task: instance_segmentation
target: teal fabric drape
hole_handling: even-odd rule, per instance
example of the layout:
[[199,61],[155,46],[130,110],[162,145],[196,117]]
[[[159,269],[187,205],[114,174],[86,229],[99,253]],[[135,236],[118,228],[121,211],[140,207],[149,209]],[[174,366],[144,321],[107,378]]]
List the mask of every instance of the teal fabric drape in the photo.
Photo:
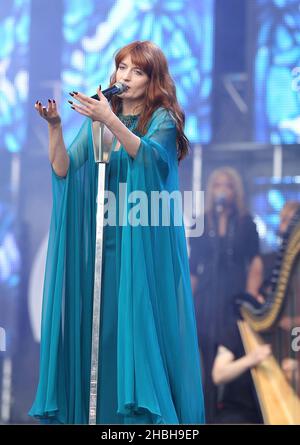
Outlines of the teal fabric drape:
[[[171,205],[170,224],[163,226],[158,214],[158,224],[151,226],[151,191],[178,191],[178,166],[176,148],[176,129],[174,121],[167,109],[159,108],[153,113],[146,135],[142,136],[138,154],[133,160],[123,147],[113,152],[106,171],[106,190],[110,191],[106,204],[106,218],[116,203],[116,226],[111,223],[104,227],[104,241],[100,341],[98,404],[97,423],[104,424],[126,423],[167,424],[204,423],[204,414],[199,354],[184,227],[174,225],[174,209]],[[97,166],[94,161],[92,141],[91,120],[87,118],[69,149],[70,165],[66,178],[59,178],[52,169],[53,204],[44,284],[40,373],[36,397],[29,414],[50,423],[88,423],[88,418],[93,286],[97,179]],[[133,192],[142,191],[148,198],[148,211],[141,216],[136,213],[137,205]],[[132,214],[141,218],[142,224],[123,223]],[[129,128],[137,134],[136,126],[138,119],[133,116]],[[125,194],[118,186],[126,183]]]

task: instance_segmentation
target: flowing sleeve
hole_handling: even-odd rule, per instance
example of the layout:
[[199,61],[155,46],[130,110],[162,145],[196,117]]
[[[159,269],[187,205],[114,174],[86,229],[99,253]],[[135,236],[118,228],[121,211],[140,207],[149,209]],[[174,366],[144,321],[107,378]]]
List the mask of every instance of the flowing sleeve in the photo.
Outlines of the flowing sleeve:
[[118,412],[130,418],[135,414],[150,413],[153,423],[169,424],[194,423],[204,423],[204,416],[200,361],[185,235],[182,218],[179,224],[175,225],[173,207],[170,206],[170,219],[167,225],[162,224],[161,218],[155,224],[151,224],[151,215],[159,210],[151,208],[151,192],[159,192],[165,194],[178,193],[178,168],[176,138],[176,125],[169,111],[165,109],[159,109],[154,114],[146,134],[142,136],[138,153],[134,159],[128,157],[127,187],[127,212],[129,216],[136,206],[147,215],[140,224],[129,223],[122,228],[121,261],[118,318],[118,362],[124,365],[118,368]]
[[29,414],[45,421],[60,423],[81,423],[86,421],[87,412],[85,408],[88,404],[88,392],[75,389],[88,385],[85,377],[89,374],[91,333],[89,328],[92,309],[93,271],[95,236],[96,167],[94,162],[91,127],[91,120],[85,119],[77,135],[67,151],[71,160],[66,177],[59,177],[52,168],[52,193],[53,201],[43,291],[42,326],[39,381],[36,396]]
[[158,109],[154,114],[150,122],[146,135],[141,137],[141,141],[137,155],[135,159],[135,166],[143,166],[151,170],[154,164],[156,167],[156,172],[160,177],[161,181],[163,182],[167,179],[170,169],[170,165],[177,161],[176,134],[176,125],[174,119],[168,110],[164,109]]
[[[88,158],[88,134],[90,123],[89,119],[85,119],[77,135],[71,144],[67,149],[67,151],[70,161],[72,171],[76,171],[85,164]],[[62,177],[57,175],[51,164],[52,173],[54,177],[54,181],[59,180],[66,179],[66,177]]]

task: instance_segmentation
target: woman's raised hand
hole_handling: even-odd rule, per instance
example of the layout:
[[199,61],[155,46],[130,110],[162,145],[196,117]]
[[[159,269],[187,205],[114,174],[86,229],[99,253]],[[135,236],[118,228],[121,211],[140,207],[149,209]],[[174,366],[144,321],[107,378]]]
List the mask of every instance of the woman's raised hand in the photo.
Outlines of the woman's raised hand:
[[48,107],[46,108],[40,101],[36,101],[35,106],[35,108],[42,118],[43,118],[47,121],[49,125],[53,126],[57,125],[61,123],[61,118],[59,114],[58,115],[57,106],[55,100],[52,100],[48,99]]
[[69,100],[68,102],[71,104],[71,108],[81,114],[90,118],[94,121],[98,121],[104,123],[106,126],[112,117],[115,116],[111,109],[111,108],[107,99],[103,94],[99,85],[97,92],[99,100],[94,99],[79,92],[73,91],[70,95],[79,102],[79,104],[75,102]]

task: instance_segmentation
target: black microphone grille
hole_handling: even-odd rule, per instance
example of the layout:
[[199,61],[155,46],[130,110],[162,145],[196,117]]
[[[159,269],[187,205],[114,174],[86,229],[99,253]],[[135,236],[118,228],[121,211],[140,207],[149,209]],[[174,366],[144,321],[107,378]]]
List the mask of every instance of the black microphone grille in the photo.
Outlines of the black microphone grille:
[[126,91],[128,88],[128,86],[120,82],[116,82],[113,86],[119,89],[120,91],[120,93]]

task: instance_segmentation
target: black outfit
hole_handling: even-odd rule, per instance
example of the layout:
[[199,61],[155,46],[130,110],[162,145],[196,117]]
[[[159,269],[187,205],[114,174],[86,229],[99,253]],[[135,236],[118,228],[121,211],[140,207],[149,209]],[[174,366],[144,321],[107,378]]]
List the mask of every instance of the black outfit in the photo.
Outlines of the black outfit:
[[256,226],[249,214],[239,217],[234,211],[228,219],[227,232],[223,238],[218,235],[218,219],[216,213],[212,216],[210,225],[206,214],[204,224],[204,234],[200,237],[191,239],[190,269],[192,274],[198,277],[198,286],[194,295],[195,310],[196,314],[199,346],[202,357],[203,369],[204,392],[207,422],[213,424],[217,400],[217,394],[216,387],[212,381],[211,373],[216,351],[216,344],[219,338],[219,328],[225,329],[226,325],[232,321],[233,315],[233,303],[235,296],[245,290],[248,267],[251,261],[259,252],[259,241]]
[[[220,398],[217,406],[217,410],[215,419],[215,423],[226,424],[253,423],[253,424],[262,423],[262,418],[250,370],[248,370],[232,381],[224,385],[220,386]],[[232,323],[220,336],[219,342],[216,348],[221,345],[232,352],[236,360],[239,359],[245,355],[244,349],[238,328],[237,323]]]

